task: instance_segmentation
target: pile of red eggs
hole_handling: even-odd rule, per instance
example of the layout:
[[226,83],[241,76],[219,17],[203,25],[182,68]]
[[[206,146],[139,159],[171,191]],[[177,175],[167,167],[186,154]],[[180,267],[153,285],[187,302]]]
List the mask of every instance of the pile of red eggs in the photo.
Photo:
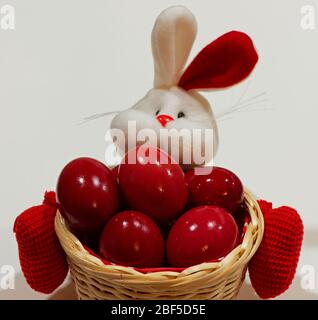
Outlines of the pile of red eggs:
[[99,161],[89,158],[78,158],[66,165],[60,174],[57,185],[57,197],[59,209],[72,231],[87,245],[97,244],[94,249],[99,256],[108,261],[116,264],[141,268],[170,267],[187,267],[209,261],[219,261],[237,246],[241,238],[242,232],[240,222],[237,218],[243,207],[243,186],[238,177],[230,171],[216,166],[204,174],[197,175],[193,168],[186,172],[163,151],[150,147],[140,147],[128,152],[119,166],[111,170]]

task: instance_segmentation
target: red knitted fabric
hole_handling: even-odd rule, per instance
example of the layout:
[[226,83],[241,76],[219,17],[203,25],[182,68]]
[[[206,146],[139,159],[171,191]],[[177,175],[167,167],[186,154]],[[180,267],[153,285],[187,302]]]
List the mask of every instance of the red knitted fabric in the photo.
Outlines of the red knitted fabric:
[[265,224],[264,237],[258,250],[249,263],[249,273],[252,285],[259,296],[264,299],[273,298],[281,294],[289,288],[295,275],[298,262],[304,233],[302,220],[296,210],[285,206],[273,209],[271,203],[263,201],[258,201],[262,210]]
[[258,60],[258,56],[252,41],[249,36],[244,33],[236,31],[232,31],[223,35],[208,45],[197,55],[193,61],[184,72],[180,80],[178,85],[186,90],[197,89],[215,89],[228,87],[238,83],[246,78],[253,70]]
[[68,272],[68,266],[66,260],[65,254],[60,245],[54,229],[54,220],[56,212],[55,192],[46,192],[43,204],[29,208],[18,216],[15,221],[14,228],[18,245],[20,262],[23,274],[31,288],[42,293],[49,294],[62,284]]

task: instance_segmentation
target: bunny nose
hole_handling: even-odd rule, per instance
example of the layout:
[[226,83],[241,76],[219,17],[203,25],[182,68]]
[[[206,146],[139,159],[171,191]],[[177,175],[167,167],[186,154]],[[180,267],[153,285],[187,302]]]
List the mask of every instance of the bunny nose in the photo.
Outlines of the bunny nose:
[[163,114],[158,116],[157,115],[157,119],[164,128],[167,124],[169,122],[174,120],[174,118],[172,118],[172,117],[168,115]]

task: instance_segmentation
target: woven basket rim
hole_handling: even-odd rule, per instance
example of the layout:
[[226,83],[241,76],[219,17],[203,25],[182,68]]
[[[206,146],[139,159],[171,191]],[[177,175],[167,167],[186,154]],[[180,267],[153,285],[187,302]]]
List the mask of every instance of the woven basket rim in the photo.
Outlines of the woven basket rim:
[[132,276],[132,281],[136,277],[154,281],[168,280],[192,275],[201,271],[205,272],[208,271],[218,270],[220,276],[224,273],[247,264],[257,250],[262,240],[264,229],[264,222],[261,210],[255,198],[250,191],[244,189],[244,202],[248,209],[251,219],[244,236],[242,242],[220,261],[214,262],[207,262],[192,266],[180,271],[157,271],[145,273],[139,271],[131,267],[122,266],[113,264],[107,265],[99,258],[89,253],[75,235],[71,233],[64,219],[58,210],[55,219],[55,231],[62,247],[66,254],[69,261],[76,261],[76,264],[81,265],[81,268],[96,273],[103,273],[124,274],[127,276]]

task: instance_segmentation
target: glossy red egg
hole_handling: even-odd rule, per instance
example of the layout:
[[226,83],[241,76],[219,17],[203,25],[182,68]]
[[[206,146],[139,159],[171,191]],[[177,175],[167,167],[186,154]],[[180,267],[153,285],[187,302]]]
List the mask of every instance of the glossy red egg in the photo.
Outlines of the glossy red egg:
[[211,168],[206,168],[206,174],[196,175],[194,169],[192,169],[186,173],[186,177],[189,188],[189,205],[192,207],[203,205],[213,205],[221,207],[233,214],[240,206],[243,200],[243,185],[239,178],[232,172],[226,169],[219,167],[215,167]]
[[[122,192],[118,187],[118,195],[119,203],[119,207],[118,211],[122,211],[130,209],[130,208],[125,199],[122,193]],[[119,165],[117,166],[112,168],[111,171],[112,175],[118,185],[118,177]]]
[[100,241],[100,256],[107,260],[121,265],[144,268],[158,267],[162,265],[164,257],[164,240],[158,227],[152,219],[142,213],[135,211],[124,211],[117,214],[105,225]]
[[88,158],[78,158],[67,164],[62,171],[58,179],[57,186],[57,201],[60,212],[67,221],[72,229],[83,232],[91,232],[100,229],[113,214],[117,211],[118,205],[118,193],[116,181],[113,178],[110,170],[102,163],[94,159]]
[[118,179],[121,192],[130,208],[143,212],[152,218],[157,222],[162,223],[171,221],[179,215],[183,210],[187,202],[188,193],[188,189],[184,174],[180,166],[167,154],[159,149],[142,146],[128,152],[119,168]]
[[201,206],[192,209],[183,214],[172,227],[167,240],[166,248],[169,265],[173,267],[187,267],[205,262],[217,260],[225,256],[237,245],[238,233],[238,228],[232,215],[222,208],[214,206]]
[[115,181],[117,182],[118,176],[119,165],[117,166],[116,166],[111,169],[111,173]]

